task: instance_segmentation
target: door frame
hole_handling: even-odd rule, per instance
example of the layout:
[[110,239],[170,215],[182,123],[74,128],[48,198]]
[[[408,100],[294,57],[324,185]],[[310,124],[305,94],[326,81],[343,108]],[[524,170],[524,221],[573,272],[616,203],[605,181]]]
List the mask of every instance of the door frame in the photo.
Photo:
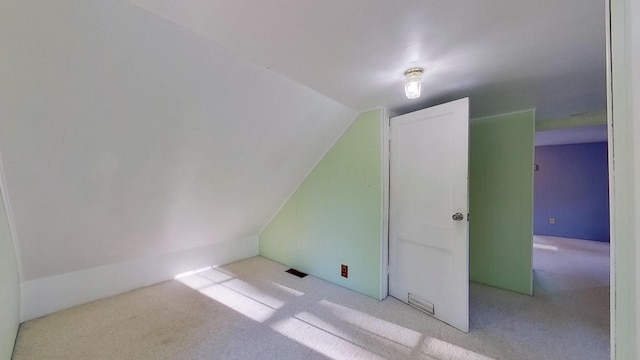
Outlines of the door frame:
[[[619,161],[630,162],[633,141],[639,141],[629,129],[632,122],[629,118],[632,114],[626,113],[624,107],[627,102],[628,90],[626,86],[631,80],[625,78],[631,65],[624,63],[616,67],[617,74],[613,73],[613,58],[622,58],[626,61],[625,46],[612,48],[612,42],[623,43],[630,30],[626,28],[627,24],[624,9],[629,0],[624,0],[620,3],[612,4],[612,0],[605,0],[603,5],[605,9],[606,67],[607,128],[608,138],[609,183],[610,195],[609,205],[610,213],[610,359],[616,360],[617,349],[616,330],[617,324],[616,289],[618,274],[616,270],[617,258],[617,252],[628,250],[623,246],[619,246],[616,235],[616,230],[625,233],[632,231],[633,219],[627,219],[630,210],[638,210],[634,203],[624,202],[619,203],[617,199],[623,200],[629,196],[631,184],[619,189],[620,184],[616,184],[614,162],[616,157]],[[388,110],[383,108],[381,112],[383,128],[381,136],[382,145],[382,182],[381,241],[380,301],[388,296],[388,279],[389,243],[388,239],[389,175],[389,148],[390,116]],[[614,116],[618,121],[618,135],[623,138],[616,141],[613,130]],[[613,76],[622,83],[616,86],[616,97],[613,92]],[[640,279],[634,278],[635,285],[640,287]],[[618,225],[626,220],[630,221],[626,226]],[[624,167],[630,167],[633,171],[633,164],[626,163]],[[626,341],[634,341],[639,337],[636,332],[635,338]],[[614,103],[617,109],[615,116],[613,112]],[[624,219],[619,219],[618,212],[623,215]],[[639,306],[633,306],[637,310]]]
[[380,300],[385,299],[389,293],[389,220],[390,166],[390,115],[386,108],[383,108],[381,112],[382,129],[381,133],[382,149],[382,205],[381,218],[381,251],[380,296]]

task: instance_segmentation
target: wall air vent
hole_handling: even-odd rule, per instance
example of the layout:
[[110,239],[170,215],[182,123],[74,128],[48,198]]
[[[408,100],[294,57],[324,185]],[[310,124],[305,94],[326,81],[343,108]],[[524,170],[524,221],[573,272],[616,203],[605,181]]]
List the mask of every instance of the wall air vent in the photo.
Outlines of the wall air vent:
[[431,315],[435,315],[435,311],[434,306],[433,304],[425,300],[415,296],[414,294],[410,293],[408,295],[408,304],[418,309]]

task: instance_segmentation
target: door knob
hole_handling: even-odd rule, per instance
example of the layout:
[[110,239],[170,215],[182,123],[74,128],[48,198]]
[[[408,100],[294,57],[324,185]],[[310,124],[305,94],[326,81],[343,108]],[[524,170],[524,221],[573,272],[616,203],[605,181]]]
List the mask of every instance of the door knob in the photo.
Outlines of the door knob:
[[458,212],[458,213],[453,214],[452,219],[456,221],[460,221],[464,219],[464,215],[463,214]]

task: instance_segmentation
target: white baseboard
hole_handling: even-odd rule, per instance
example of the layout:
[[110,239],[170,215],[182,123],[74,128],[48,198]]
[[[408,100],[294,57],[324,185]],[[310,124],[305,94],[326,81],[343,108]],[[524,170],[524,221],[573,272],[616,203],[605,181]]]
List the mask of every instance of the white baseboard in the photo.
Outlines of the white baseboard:
[[26,321],[77,305],[100,299],[172,279],[179,274],[210,266],[218,266],[258,255],[258,235],[232,241],[205,246],[178,252],[148,256],[127,261],[23,282],[21,286],[22,296],[21,321]]

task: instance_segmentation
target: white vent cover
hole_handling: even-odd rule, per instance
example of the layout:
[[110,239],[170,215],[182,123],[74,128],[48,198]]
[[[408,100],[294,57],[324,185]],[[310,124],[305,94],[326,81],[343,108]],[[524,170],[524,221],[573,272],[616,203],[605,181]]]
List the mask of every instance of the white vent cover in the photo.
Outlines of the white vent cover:
[[435,315],[435,311],[434,306],[433,304],[425,300],[418,297],[411,293],[409,293],[408,296],[408,304],[418,309],[431,315]]

